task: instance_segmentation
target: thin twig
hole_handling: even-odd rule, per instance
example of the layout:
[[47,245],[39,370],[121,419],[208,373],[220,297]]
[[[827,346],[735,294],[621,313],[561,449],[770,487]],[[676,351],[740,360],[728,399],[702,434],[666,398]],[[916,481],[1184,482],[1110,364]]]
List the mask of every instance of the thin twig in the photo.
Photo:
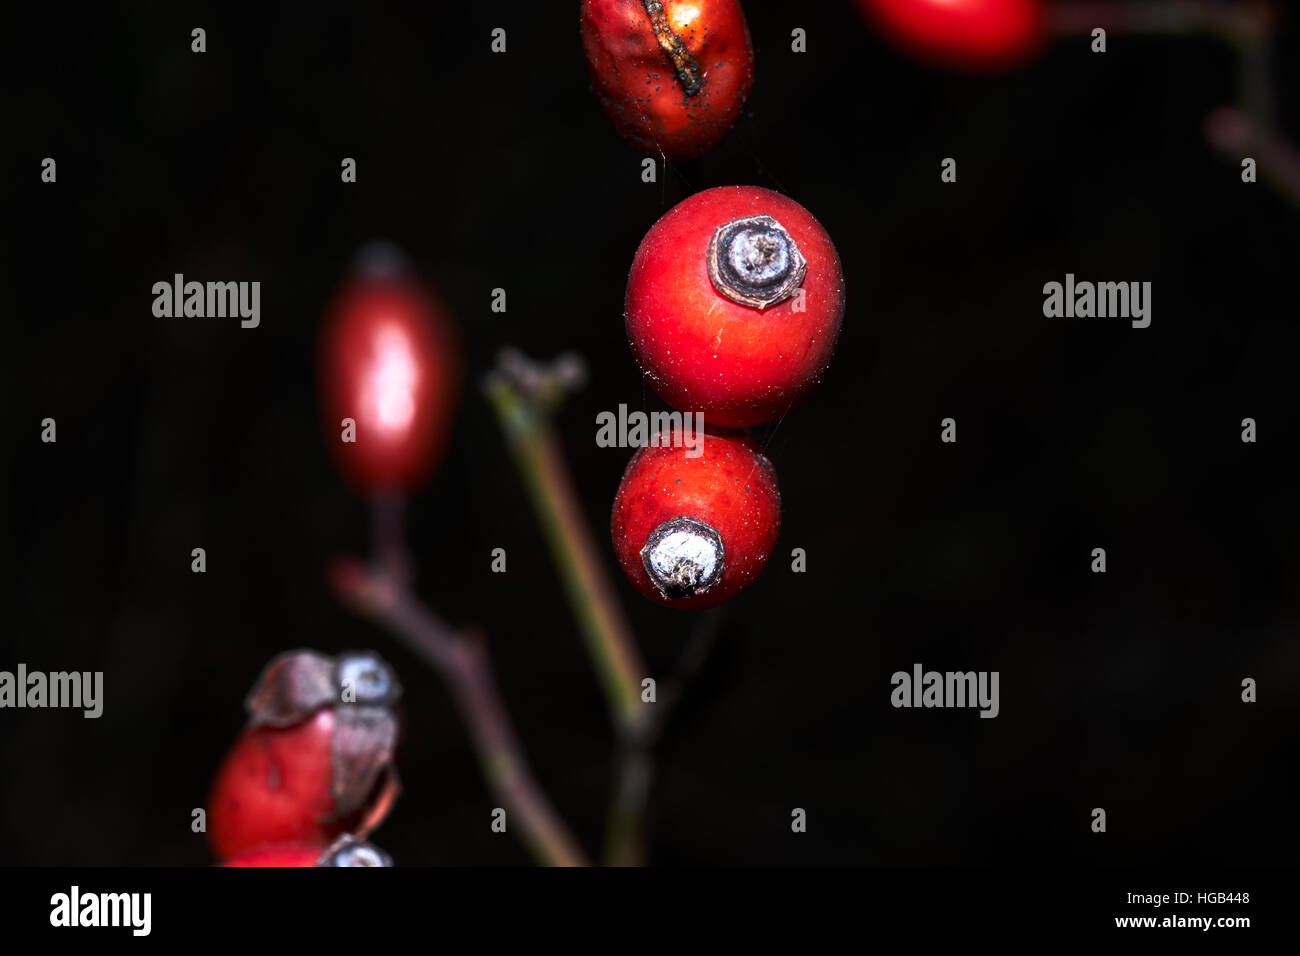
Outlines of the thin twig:
[[648,673],[621,609],[574,490],[551,420],[563,397],[580,383],[584,375],[579,360],[567,355],[549,364],[533,362],[515,350],[506,350],[484,386],[496,412],[538,514],[608,700],[618,741],[604,860],[611,865],[640,865],[646,858],[645,816],[653,780],[655,747],[661,738],[666,721],[685,685],[698,670],[716,635],[716,614],[701,617],[672,683],[665,686],[654,706],[641,701],[641,681]]
[[1239,161],[1249,156],[1255,159],[1259,170],[1266,180],[1296,204],[1300,206],[1300,150],[1278,133],[1254,123],[1249,115],[1240,110],[1226,107],[1213,112],[1207,117],[1205,130],[1208,141],[1226,156]]
[[482,639],[456,634],[402,584],[352,558],[339,560],[331,577],[336,593],[346,603],[380,623],[442,675],[471,734],[487,782],[508,811],[507,820],[517,824],[525,842],[539,862],[562,866],[588,865],[588,859],[531,774],[497,688]]
[[615,783],[609,815],[605,863],[616,866],[637,865],[645,859],[645,818],[655,767],[655,752],[689,685],[698,674],[717,643],[724,609],[714,608],[701,613],[682,650],[672,675],[659,690],[651,715],[635,732],[623,736],[620,740]]
[[614,865],[639,865],[645,861],[645,810],[654,774],[649,742],[654,735],[652,709],[641,700],[640,687],[647,670],[616,597],[570,477],[550,418],[567,392],[580,384],[585,372],[576,357],[564,356],[549,365],[533,362],[515,350],[505,350],[484,385],[535,507],[605,693],[618,741],[614,789],[607,828],[605,861]]
[[1059,36],[1086,35],[1098,26],[1119,35],[1211,35],[1228,43],[1238,59],[1238,106],[1214,110],[1206,117],[1205,134],[1209,143],[1226,156],[1237,161],[1253,157],[1263,178],[1295,204],[1300,205],[1300,153],[1274,125],[1273,39],[1279,18],[1279,5],[1272,0],[1231,3],[1218,0],[1163,0],[1149,3],[1080,1],[1055,3],[1050,10],[1050,29]]
[[1108,34],[1131,35],[1165,35],[1207,33],[1234,40],[1255,36],[1270,30],[1274,13],[1271,4],[1256,2],[1225,2],[1221,0],[1165,0],[1137,3],[1112,0],[1079,0],[1079,2],[1057,2],[1049,6],[1049,28],[1059,36],[1086,35],[1096,28],[1104,28]]
[[506,352],[485,386],[534,505],[602,683],[617,728],[635,728],[645,717],[639,690],[646,669],[619,604],[575,492],[550,417],[574,373],[572,360],[563,360],[551,369],[529,363],[518,353]]

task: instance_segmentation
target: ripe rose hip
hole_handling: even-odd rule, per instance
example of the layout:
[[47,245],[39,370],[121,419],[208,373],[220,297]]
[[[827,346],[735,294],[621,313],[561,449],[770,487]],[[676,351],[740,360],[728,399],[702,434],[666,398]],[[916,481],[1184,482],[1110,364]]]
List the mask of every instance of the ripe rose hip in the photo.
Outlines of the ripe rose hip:
[[1043,39],[1044,10],[1042,0],[857,0],[858,6],[877,30],[898,46],[918,58],[942,66],[960,70],[997,71],[1021,65],[1036,53]]
[[774,468],[748,437],[727,437],[706,432],[683,447],[676,432],[672,445],[650,446],[638,450],[627,467],[613,505],[611,523],[614,548],[620,564],[632,583],[646,596],[670,607],[701,608],[723,603],[744,589],[761,571],[776,542],[780,520],[780,498]]
[[264,846],[246,851],[218,865],[222,867],[313,867],[325,851],[325,847],[318,844],[282,844],[284,845]]
[[781,194],[763,188],[734,186],[707,189],[678,204],[655,223],[639,245],[630,271],[625,302],[625,320],[631,348],[645,376],[668,403],[686,412],[703,412],[708,423],[728,427],[746,427],[774,420],[789,411],[812,387],[830,364],[845,306],[844,282],[838,255],[826,231],[806,209]]
[[753,84],[753,51],[745,17],[738,0],[582,0],[580,21],[583,44],[594,88],[607,115],[626,139],[647,152],[662,152],[670,159],[694,159],[715,147],[735,124]]
[[317,844],[289,844],[261,847],[245,852],[219,865],[228,867],[392,867],[391,859],[381,850],[369,843],[357,840],[349,835],[345,835],[328,847]]
[[323,845],[345,831],[364,836],[381,822],[395,798],[398,784],[392,756],[398,726],[393,711],[401,689],[388,666],[373,653],[348,653],[333,659],[307,650],[281,654],[268,665],[245,702],[250,719],[217,771],[208,803],[208,837],[217,856],[226,860],[255,848],[295,843]]
[[[319,350],[322,404],[326,437],[348,479],[363,492],[409,491],[424,481],[442,456],[451,429],[460,386],[460,366],[456,336],[442,305],[407,272],[398,252],[376,243],[362,251],[356,272],[339,291],[322,331]],[[355,441],[344,441],[343,418],[355,421]]]

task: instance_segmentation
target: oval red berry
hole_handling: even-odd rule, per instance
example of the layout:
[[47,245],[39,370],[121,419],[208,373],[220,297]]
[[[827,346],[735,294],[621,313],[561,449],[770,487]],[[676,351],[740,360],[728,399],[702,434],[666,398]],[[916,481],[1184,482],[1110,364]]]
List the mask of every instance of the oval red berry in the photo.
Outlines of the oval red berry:
[[361,275],[348,282],[342,290],[323,329],[320,344],[321,391],[326,438],[347,478],[362,491],[410,490],[424,481],[439,461],[449,437],[459,390],[460,367],[455,334],[442,306],[426,290],[407,277]]
[[638,0],[582,0],[580,20],[582,40],[595,93],[607,115],[625,138],[652,156],[661,152],[670,159],[694,159],[715,147],[735,124],[752,88],[754,56],[747,24],[738,0],[670,0],[649,3]]
[[999,71],[1022,65],[1038,51],[1044,37],[1044,9],[1041,0],[857,0],[858,5],[876,29],[889,41],[919,59],[952,69],[975,71]]

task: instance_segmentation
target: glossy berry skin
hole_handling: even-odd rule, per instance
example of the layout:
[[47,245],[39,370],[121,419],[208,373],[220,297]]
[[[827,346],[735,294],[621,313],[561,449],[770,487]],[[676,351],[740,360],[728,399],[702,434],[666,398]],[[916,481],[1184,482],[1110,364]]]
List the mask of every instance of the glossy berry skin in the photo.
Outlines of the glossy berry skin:
[[1044,39],[1044,6],[1042,0],[857,0],[858,6],[876,29],[892,43],[918,59],[954,70],[976,72],[996,72],[1022,65],[1037,53]]
[[[322,330],[319,351],[322,407],[326,438],[348,480],[363,493],[410,491],[425,481],[444,453],[455,414],[461,377],[457,338],[441,303],[407,275],[359,275],[347,282],[338,295]],[[355,420],[355,442],[343,441],[344,418]]]
[[327,847],[320,844],[289,844],[261,847],[244,852],[218,865],[224,867],[314,867]]
[[[668,211],[645,235],[633,259],[626,292],[625,321],[631,349],[643,373],[664,400],[682,411],[703,413],[707,423],[724,427],[746,427],[773,421],[797,405],[825,371],[834,351],[845,309],[845,288],[839,257],[826,231],[806,209],[782,194],[756,187],[729,186],[701,191]],[[783,227],[807,265],[799,286],[804,292],[762,308],[734,301],[719,291],[709,273],[709,250],[715,231],[731,221],[766,215]]]
[[[707,432],[703,435],[702,454],[692,457],[700,447],[645,447],[638,450],[628,465],[614,501],[611,518],[612,541],[618,561],[631,582],[644,595],[666,606],[687,609],[702,608],[724,603],[748,586],[762,569],[776,544],[780,522],[780,498],[774,469],[749,437],[728,437]],[[663,528],[684,527],[691,533],[701,530],[720,547],[708,556],[709,565],[717,558],[719,566],[710,574],[707,567],[680,590],[652,577],[655,541]],[[686,549],[682,553],[689,556],[696,552]]]
[[747,23],[738,0],[669,0],[648,5],[640,0],[582,0],[580,18],[582,40],[595,92],[605,112],[623,136],[645,153],[676,160],[696,158],[714,148],[736,123],[753,85],[754,56]]
[[208,804],[209,840],[217,857],[229,858],[262,846],[301,842],[325,843],[346,829],[344,822],[334,819],[336,806],[332,793],[332,745],[335,716],[332,710],[321,710],[303,723],[287,728],[259,727],[243,731],[224,760],[216,776]]

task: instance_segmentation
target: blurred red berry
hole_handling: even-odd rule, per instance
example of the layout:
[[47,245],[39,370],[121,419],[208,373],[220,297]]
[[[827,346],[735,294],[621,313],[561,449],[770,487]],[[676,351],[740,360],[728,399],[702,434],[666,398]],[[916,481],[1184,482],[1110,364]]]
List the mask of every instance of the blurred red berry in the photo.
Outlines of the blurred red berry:
[[723,603],[744,589],[760,573],[776,543],[780,522],[780,498],[774,468],[748,437],[727,437],[710,433],[694,437],[690,447],[682,447],[678,431],[672,445],[642,447],[631,459],[616,495],[611,516],[613,547],[623,570],[641,593],[663,604],[679,608],[701,608]]
[[305,650],[281,655],[269,664],[245,703],[251,717],[216,774],[208,806],[208,835],[215,854],[228,859],[255,848],[295,843],[323,845],[341,833],[369,833],[387,814],[398,788],[392,760],[398,724],[392,710],[401,690],[387,665],[374,654],[346,654],[334,659]]
[[1044,37],[1044,8],[1042,0],[856,0],[859,7],[876,29],[889,41],[919,59],[951,69],[974,71],[999,71],[1022,65],[1036,54]]
[[[375,258],[364,264],[339,292],[322,329],[319,352],[322,399],[326,437],[348,479],[363,492],[410,491],[424,482],[441,458],[449,438],[458,401],[461,373],[457,336],[445,310],[432,294],[389,258]],[[354,441],[344,441],[343,418],[355,421]]]
[[640,244],[630,270],[625,303],[625,320],[631,348],[645,376],[664,400],[682,411],[703,413],[707,422],[726,427],[746,427],[775,420],[790,410],[810,390],[828,366],[837,341],[845,305],[844,280],[837,252],[825,230],[805,208],[779,193],[756,187],[730,186],[705,190],[678,204],[653,225]]
[[323,845],[313,844],[287,844],[289,845],[266,846],[246,851],[231,859],[218,865],[225,867],[314,867],[326,849]]
[[596,94],[607,115],[625,138],[647,153],[663,152],[669,159],[695,159],[715,147],[735,124],[753,85],[754,56],[744,12],[735,0],[582,0],[580,20],[582,40]]
[[368,842],[357,840],[349,835],[344,835],[328,847],[318,844],[289,844],[261,847],[247,851],[219,865],[226,867],[392,867],[389,856]]

